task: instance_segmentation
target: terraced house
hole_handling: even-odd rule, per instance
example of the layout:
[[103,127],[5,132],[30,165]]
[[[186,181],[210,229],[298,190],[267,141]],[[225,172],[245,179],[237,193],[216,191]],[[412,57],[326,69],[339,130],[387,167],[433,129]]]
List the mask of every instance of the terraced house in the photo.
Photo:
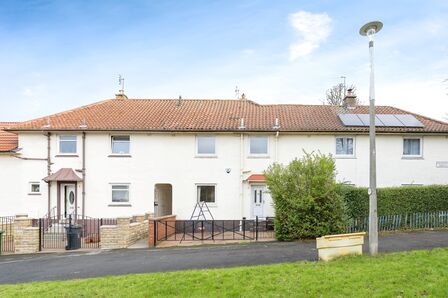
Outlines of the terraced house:
[[[74,213],[98,217],[112,217],[154,211],[157,215],[176,214],[181,219],[189,219],[197,202],[206,201],[216,219],[234,219],[273,216],[272,201],[264,180],[263,171],[273,162],[286,163],[306,152],[316,151],[332,154],[336,160],[338,181],[360,186],[368,186],[368,106],[354,106],[353,94],[346,97],[344,106],[283,104],[279,105],[262,105],[244,98],[239,100],[129,99],[121,93],[114,98],[45,117],[20,123],[0,123],[0,162],[1,214],[27,213],[33,216],[42,216],[48,213],[64,217]],[[378,186],[442,184],[448,183],[448,124],[390,106],[378,106],[376,110],[378,174]]]

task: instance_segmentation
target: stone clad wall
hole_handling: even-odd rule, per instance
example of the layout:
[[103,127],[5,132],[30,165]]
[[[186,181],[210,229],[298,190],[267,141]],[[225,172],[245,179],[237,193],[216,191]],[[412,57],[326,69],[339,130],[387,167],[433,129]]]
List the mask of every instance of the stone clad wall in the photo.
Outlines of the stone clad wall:
[[137,215],[133,217],[135,221],[131,223],[131,217],[121,217],[117,218],[117,224],[115,225],[101,226],[100,228],[101,242],[100,243],[101,249],[113,249],[126,248],[134,243],[139,240],[147,237],[148,233],[148,220],[145,220],[145,215]]
[[14,252],[17,254],[35,253],[39,251],[39,227],[32,227],[32,219],[25,215],[17,215],[15,219],[13,224],[14,244]]
[[100,243],[101,249],[113,249],[120,248],[118,243],[119,243],[121,234],[117,233],[118,229],[117,225],[104,225],[100,227],[100,235],[101,239]]

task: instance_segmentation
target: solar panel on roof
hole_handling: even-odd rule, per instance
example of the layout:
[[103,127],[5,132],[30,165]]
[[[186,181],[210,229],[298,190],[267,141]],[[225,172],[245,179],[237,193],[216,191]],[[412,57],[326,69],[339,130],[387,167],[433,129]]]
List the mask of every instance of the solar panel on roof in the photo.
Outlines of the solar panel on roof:
[[369,114],[357,114],[357,115],[360,119],[364,125],[365,126],[369,126],[370,124]]
[[[378,127],[425,127],[414,115],[406,114],[402,114],[398,115],[394,114],[377,114],[376,116],[375,125]],[[338,115],[342,122],[344,126],[369,126],[370,123],[369,118],[370,120],[369,114],[342,114]]]
[[417,119],[412,115],[405,114],[403,115],[395,115],[396,118],[400,121],[407,127],[424,127],[424,125]]
[[[378,126],[386,126],[384,122],[378,117],[380,115],[376,115],[375,118],[375,125]],[[370,122],[369,123],[370,125]]]
[[396,115],[388,114],[378,114],[377,117],[383,122],[384,126],[395,127],[402,127],[404,124],[399,121],[395,116]]
[[340,114],[339,117],[342,122],[344,126],[364,126],[364,125],[361,121],[356,114]]

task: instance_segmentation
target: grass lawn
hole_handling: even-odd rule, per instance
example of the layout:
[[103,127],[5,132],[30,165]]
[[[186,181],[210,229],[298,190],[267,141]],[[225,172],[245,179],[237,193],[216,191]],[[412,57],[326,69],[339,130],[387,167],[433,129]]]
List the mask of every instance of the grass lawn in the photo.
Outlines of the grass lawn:
[[385,254],[373,258],[368,256],[343,258],[329,263],[315,262],[303,262],[224,269],[183,271],[165,273],[139,274],[98,278],[51,282],[37,282],[24,284],[0,286],[0,296],[5,297],[141,297],[168,296],[209,297],[259,297],[264,296],[329,297],[413,297],[417,296],[448,297],[448,249],[435,249],[430,251],[417,251],[401,253]]

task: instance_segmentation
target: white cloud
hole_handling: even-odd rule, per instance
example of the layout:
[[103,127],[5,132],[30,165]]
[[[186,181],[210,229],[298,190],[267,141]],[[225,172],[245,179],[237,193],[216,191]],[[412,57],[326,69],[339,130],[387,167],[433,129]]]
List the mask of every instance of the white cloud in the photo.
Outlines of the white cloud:
[[318,48],[320,44],[326,40],[331,31],[331,19],[326,13],[320,14],[315,14],[304,11],[299,11],[289,16],[289,20],[291,25],[302,37],[300,41],[295,43],[290,46],[290,59],[295,60],[300,57],[308,55]]

